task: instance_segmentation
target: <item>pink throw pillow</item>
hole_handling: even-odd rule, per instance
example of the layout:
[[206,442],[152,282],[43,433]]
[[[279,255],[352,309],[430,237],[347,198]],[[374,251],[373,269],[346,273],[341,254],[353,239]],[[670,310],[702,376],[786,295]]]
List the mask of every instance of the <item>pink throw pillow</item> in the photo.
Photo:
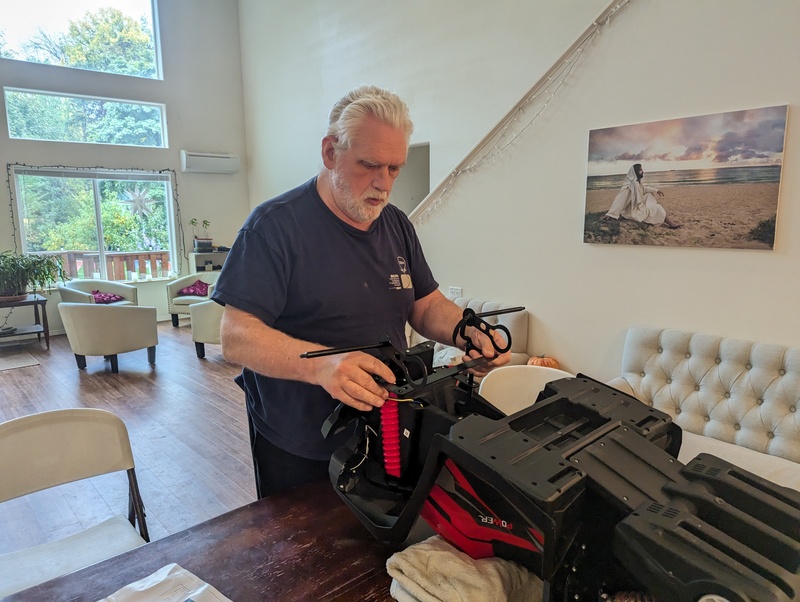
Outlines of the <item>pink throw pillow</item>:
[[93,296],[96,304],[108,304],[116,302],[125,300],[125,297],[111,293],[103,293],[98,290],[95,290],[91,293]]
[[182,289],[178,292],[178,296],[199,296],[203,297],[208,295],[209,284],[206,283],[200,280],[198,280],[190,286]]

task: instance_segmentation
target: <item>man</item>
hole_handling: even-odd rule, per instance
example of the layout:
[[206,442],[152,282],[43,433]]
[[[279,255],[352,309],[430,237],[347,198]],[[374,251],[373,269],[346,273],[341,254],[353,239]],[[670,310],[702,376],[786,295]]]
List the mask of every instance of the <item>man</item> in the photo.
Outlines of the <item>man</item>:
[[632,166],[627,173],[625,182],[616,196],[609,210],[601,220],[605,221],[622,218],[655,225],[663,224],[672,229],[676,229],[682,227],[667,216],[666,211],[656,200],[655,195],[665,197],[664,193],[659,189],[645,185],[641,181],[644,175],[642,165],[637,163]]
[[[224,358],[244,366],[238,381],[245,392],[258,496],[262,497],[310,480],[326,478],[330,456],[352,434],[352,430],[324,439],[319,430],[339,401],[365,412],[382,405],[389,393],[375,379],[395,383],[393,372],[375,356],[360,351],[311,359],[300,358],[302,352],[375,343],[388,335],[394,346],[405,348],[405,325],[408,321],[421,335],[449,344],[463,312],[439,292],[411,223],[401,211],[387,203],[392,185],[405,161],[412,127],[405,103],[393,94],[371,85],[357,88],[336,103],[330,114],[327,135],[321,140],[323,167],[316,178],[257,207],[242,227],[226,261],[212,298],[225,306],[221,329]],[[479,332],[468,332],[478,346],[469,356],[493,358],[485,370],[508,362],[510,354],[497,356],[489,338]]]

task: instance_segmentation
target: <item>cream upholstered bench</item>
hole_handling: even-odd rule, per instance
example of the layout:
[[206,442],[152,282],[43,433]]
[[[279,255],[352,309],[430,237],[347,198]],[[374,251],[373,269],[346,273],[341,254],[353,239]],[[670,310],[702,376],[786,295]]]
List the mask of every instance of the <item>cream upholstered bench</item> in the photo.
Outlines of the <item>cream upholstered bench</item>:
[[[527,351],[528,329],[528,313],[527,310],[483,318],[491,325],[500,324],[507,328],[511,336],[512,342],[510,364],[526,364],[530,356]],[[463,309],[468,307],[478,314],[517,307],[518,305],[489,301],[461,298],[455,298],[454,303]],[[433,363],[434,367],[445,366],[459,363],[464,354],[462,350],[452,346],[436,343],[434,349],[434,356]],[[411,347],[426,340],[409,327],[407,333],[408,343]]]
[[623,352],[621,376],[607,383],[670,415],[684,433],[679,459],[684,462],[703,452],[710,453],[780,484],[800,490],[800,419],[797,409],[800,404],[800,349],[669,329],[635,326],[628,330]]

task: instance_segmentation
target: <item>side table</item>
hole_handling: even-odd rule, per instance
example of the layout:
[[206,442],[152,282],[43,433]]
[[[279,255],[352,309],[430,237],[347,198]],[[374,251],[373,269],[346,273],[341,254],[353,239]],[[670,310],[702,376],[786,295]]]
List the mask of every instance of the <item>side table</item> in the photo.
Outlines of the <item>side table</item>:
[[[6,300],[0,299],[0,309],[32,306],[34,310],[34,324],[17,326],[15,330],[5,333],[0,333],[0,338],[30,334],[36,334],[39,341],[44,333],[46,347],[49,351],[49,328],[46,309],[47,297],[37,294],[29,294],[25,297],[17,300]],[[40,313],[40,305],[41,307],[41,316]]]

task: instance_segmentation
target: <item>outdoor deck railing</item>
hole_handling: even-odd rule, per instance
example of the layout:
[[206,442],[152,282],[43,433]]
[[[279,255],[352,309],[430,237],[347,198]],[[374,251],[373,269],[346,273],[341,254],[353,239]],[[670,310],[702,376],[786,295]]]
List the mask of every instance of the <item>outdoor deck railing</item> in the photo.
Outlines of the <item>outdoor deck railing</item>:
[[[141,252],[104,252],[108,280],[120,281],[143,280],[150,278],[169,277],[171,270],[170,255],[169,251],[145,251]],[[99,278],[100,273],[99,252],[71,251],[47,252],[42,254],[58,256],[62,257],[62,265],[70,278]]]

